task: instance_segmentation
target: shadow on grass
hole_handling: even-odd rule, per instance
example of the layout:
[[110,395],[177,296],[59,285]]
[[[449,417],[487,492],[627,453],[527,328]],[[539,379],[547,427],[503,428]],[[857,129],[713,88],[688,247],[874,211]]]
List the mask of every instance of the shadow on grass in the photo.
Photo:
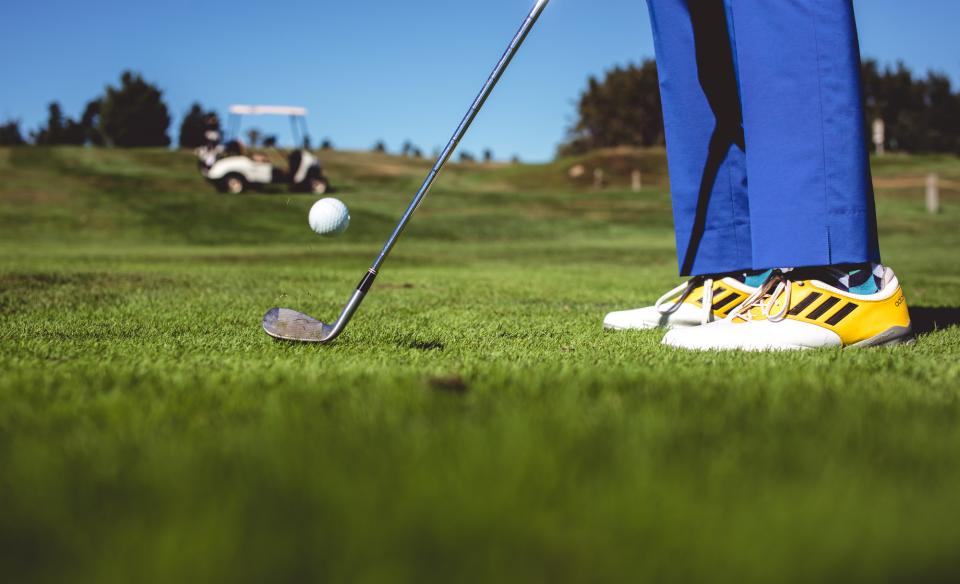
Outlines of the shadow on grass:
[[910,314],[914,331],[918,335],[925,335],[935,331],[948,329],[960,325],[960,307],[914,307],[910,309]]

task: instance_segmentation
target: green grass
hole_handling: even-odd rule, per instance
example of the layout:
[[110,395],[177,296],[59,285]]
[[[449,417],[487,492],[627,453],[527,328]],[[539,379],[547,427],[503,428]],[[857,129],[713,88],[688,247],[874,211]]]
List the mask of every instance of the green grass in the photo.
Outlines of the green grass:
[[[0,149],[0,499],[0,579],[12,582],[327,581],[331,582],[946,581],[960,571],[960,328],[949,327],[960,304],[960,199],[948,191],[941,216],[925,215],[921,190],[881,191],[878,209],[886,259],[898,272],[927,330],[914,347],[779,355],[690,354],[662,349],[658,332],[606,334],[598,326],[606,310],[646,304],[677,281],[668,201],[661,171],[641,195],[617,190],[592,191],[565,178],[571,160],[543,166],[452,168],[429,198],[348,332],[332,347],[298,346],[271,342],[258,327],[263,310],[279,303],[330,319],[335,316],[406,204],[428,163],[349,153],[329,154],[329,170],[354,216],[351,230],[338,240],[320,240],[306,228],[307,195],[261,194],[235,198],[215,195],[196,175],[190,155],[157,151]],[[877,164],[880,177],[921,176],[929,169],[960,176],[956,159],[898,158]],[[639,163],[662,168],[662,151],[629,155]]]

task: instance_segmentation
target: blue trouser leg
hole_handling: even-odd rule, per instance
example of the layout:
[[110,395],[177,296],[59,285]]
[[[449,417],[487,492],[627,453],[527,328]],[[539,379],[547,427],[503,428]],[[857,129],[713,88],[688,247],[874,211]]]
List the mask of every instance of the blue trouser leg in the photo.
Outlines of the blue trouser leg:
[[875,215],[866,146],[859,72],[859,52],[851,0],[649,0],[661,85],[679,256],[682,274],[879,261]]
[[648,0],[653,27],[664,114],[678,257],[682,275],[698,275],[750,269],[752,263],[745,162],[740,106],[733,57],[722,1]]
[[859,45],[851,0],[728,0],[731,10],[743,106],[754,268],[793,267],[880,262],[874,202],[866,140],[861,81]]

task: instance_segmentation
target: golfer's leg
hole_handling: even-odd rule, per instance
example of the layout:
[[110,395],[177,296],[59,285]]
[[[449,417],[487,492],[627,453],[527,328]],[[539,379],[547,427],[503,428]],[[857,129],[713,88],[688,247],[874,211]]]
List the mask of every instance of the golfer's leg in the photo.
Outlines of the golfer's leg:
[[902,287],[891,269],[877,265],[879,256],[861,97],[858,45],[851,0],[727,0],[733,16],[744,117],[754,268],[801,268],[772,272],[763,288],[724,320],[693,329],[672,331],[662,341],[672,347],[701,350],[793,350],[822,348],[886,346],[911,341],[914,335]]
[[722,0],[648,0],[654,35],[664,117],[675,224],[676,242],[681,275],[701,276],[667,293],[653,306],[609,313],[604,320],[604,327],[611,329],[681,328],[696,327],[721,318],[755,291],[743,279],[743,272],[751,267],[749,218],[742,127],[733,54]]
[[860,74],[860,59],[852,0],[805,0],[801,1],[727,0],[732,10],[732,25],[735,30],[746,142],[754,268],[795,267],[879,262],[875,214],[867,151]]
[[653,28],[664,116],[678,256],[682,275],[703,275],[746,270],[752,266],[745,164],[740,109],[733,55],[722,0],[647,0]]

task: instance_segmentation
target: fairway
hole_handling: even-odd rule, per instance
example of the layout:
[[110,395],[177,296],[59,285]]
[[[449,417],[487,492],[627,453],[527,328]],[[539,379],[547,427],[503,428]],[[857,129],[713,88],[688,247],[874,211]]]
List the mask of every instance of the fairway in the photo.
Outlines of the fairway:
[[[915,346],[859,351],[824,350],[797,354],[694,354],[662,348],[662,332],[610,333],[599,326],[606,311],[649,304],[678,282],[663,151],[627,151],[542,165],[456,165],[442,175],[347,332],[330,347],[274,343],[259,327],[265,309],[281,305],[333,320],[422,180],[430,163],[365,153],[319,153],[352,216],[351,230],[337,239],[320,239],[306,225],[313,196],[288,194],[218,195],[199,177],[191,153],[37,147],[0,150],[0,494],[0,579],[11,582],[274,582],[946,581],[960,569],[960,264],[960,192],[945,190],[941,215],[927,215],[920,185],[927,171],[960,181],[960,159],[890,156],[875,163],[884,260],[898,272],[921,334]],[[568,179],[567,169],[577,163],[607,165],[611,186],[599,191]],[[630,169],[640,167],[647,187],[630,193]]]

